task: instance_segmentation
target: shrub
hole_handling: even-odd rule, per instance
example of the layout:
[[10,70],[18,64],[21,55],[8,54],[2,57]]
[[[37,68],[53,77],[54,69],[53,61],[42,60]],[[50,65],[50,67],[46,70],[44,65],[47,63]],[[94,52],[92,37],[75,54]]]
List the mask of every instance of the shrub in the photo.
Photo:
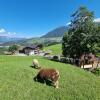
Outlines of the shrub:
[[61,57],[60,61],[63,63],[67,63],[68,62],[66,58],[67,57]]
[[60,61],[60,57],[55,55],[56,56],[53,56],[52,60],[56,61]]

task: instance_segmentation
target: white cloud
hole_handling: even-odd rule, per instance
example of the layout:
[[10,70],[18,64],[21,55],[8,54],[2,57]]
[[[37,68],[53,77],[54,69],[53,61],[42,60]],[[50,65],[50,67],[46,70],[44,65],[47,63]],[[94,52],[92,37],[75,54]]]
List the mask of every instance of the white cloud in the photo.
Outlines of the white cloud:
[[95,20],[94,18],[94,22],[100,22],[100,18],[96,18]]
[[0,33],[5,33],[7,31],[5,29],[1,28],[0,31]]
[[69,22],[65,25],[70,25],[72,23],[70,22]]
[[9,37],[10,36],[15,35],[17,34],[14,32],[8,32]]
[[16,35],[16,33],[14,32],[9,32],[4,29],[5,28],[0,28],[0,36],[5,36],[12,37]]
[[13,35],[16,35],[18,33],[14,32],[13,31]]
[[8,35],[12,35],[12,33],[10,32],[8,32]]

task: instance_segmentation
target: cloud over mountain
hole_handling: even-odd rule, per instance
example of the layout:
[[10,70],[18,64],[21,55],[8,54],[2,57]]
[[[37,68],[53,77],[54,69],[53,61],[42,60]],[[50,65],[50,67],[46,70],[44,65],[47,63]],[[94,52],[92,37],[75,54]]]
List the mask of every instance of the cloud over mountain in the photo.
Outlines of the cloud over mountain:
[[1,28],[0,31],[1,34],[6,32],[5,29]]
[[16,35],[16,33],[14,32],[9,32],[5,29],[4,28],[0,28],[0,36],[5,36],[12,37]]

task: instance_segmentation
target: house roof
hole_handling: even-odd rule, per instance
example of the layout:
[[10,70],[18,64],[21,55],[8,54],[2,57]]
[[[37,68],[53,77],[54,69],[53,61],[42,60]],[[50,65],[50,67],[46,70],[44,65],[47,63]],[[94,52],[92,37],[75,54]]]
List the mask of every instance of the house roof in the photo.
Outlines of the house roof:
[[22,49],[28,48],[33,49],[34,49],[38,47],[38,45],[34,45],[30,46],[27,46]]

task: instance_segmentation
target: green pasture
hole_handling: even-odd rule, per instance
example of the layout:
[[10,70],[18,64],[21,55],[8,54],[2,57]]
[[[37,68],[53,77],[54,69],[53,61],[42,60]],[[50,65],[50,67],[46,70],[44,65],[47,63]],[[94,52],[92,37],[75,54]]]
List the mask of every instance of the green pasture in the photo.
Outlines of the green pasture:
[[[100,100],[100,77],[98,76],[96,76],[90,72],[84,70],[80,68],[67,64],[65,64],[48,60],[47,59],[42,57],[28,56],[23,57],[15,56],[0,56],[0,100]],[[30,67],[32,64],[32,60],[33,58],[37,58],[39,60],[40,64],[43,68],[54,68],[59,70],[60,74],[59,84],[59,88],[57,89],[51,86],[37,82],[34,82],[33,77],[37,74],[39,70],[34,68]]]

